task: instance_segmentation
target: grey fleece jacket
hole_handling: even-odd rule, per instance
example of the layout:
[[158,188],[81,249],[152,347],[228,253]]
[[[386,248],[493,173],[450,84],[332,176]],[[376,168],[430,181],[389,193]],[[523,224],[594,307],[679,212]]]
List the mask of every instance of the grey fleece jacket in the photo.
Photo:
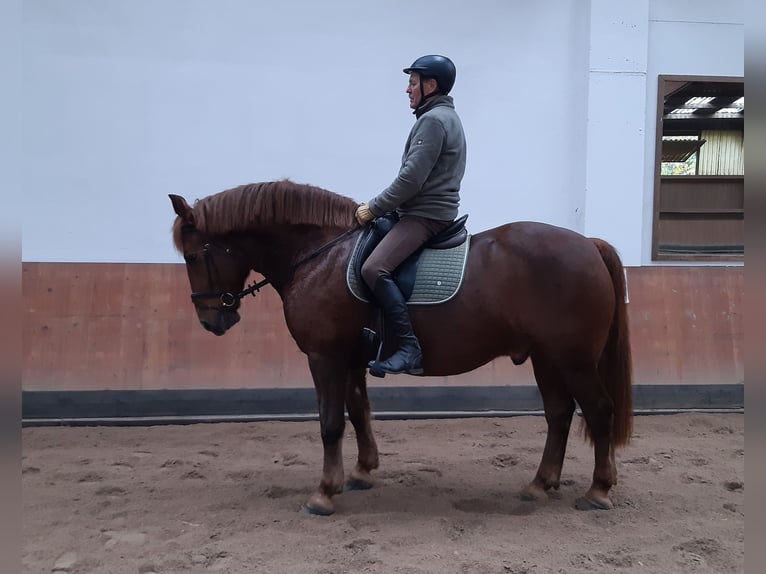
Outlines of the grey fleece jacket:
[[406,142],[400,171],[392,184],[367,203],[374,216],[380,216],[387,212],[396,210],[401,215],[413,215],[438,220],[454,220],[458,213],[460,184],[464,174],[466,159],[466,142],[461,122],[455,110],[453,100],[450,96],[439,95],[430,99],[415,112],[417,119]]

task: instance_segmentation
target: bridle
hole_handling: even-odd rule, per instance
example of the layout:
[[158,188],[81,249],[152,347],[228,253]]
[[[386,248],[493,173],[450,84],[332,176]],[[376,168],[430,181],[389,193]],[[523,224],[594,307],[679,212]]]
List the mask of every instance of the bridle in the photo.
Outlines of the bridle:
[[[202,309],[223,310],[236,310],[242,298],[249,293],[253,293],[269,282],[263,281],[239,293],[235,294],[229,291],[200,291],[191,293],[191,298],[197,307]],[[207,241],[202,247],[202,252],[208,277],[208,285],[212,285],[213,275],[215,268],[215,262],[209,253],[214,249],[218,249],[228,255],[237,257],[231,247],[224,247]],[[217,307],[200,303],[198,300],[216,298],[220,300],[221,306]],[[186,256],[188,261],[189,257],[197,257],[199,253],[197,252]]]
[[[248,286],[237,294],[230,291],[200,291],[191,293],[191,298],[197,308],[223,311],[230,310],[236,310],[239,306],[241,299],[248,295],[255,297],[256,293],[263,287],[271,283],[268,278]],[[317,257],[337,244],[361,227],[358,225],[351,228],[298,261],[288,268],[288,274],[292,275],[295,270],[305,263]],[[214,249],[219,250],[230,256],[240,257],[232,248],[219,245],[212,242],[206,242],[202,248],[208,279],[208,285],[212,285],[213,275],[215,264],[209,253]],[[200,299],[210,299],[218,298],[222,306],[218,307],[200,303]],[[183,226],[182,232],[196,231],[195,226]],[[187,256],[197,256],[198,252]]]

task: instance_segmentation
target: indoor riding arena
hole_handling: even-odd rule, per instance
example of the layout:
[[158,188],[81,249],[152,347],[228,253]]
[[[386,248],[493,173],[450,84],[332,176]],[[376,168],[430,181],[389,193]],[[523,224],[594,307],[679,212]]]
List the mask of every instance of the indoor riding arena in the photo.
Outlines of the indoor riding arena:
[[[471,573],[471,574],[744,573],[744,2],[637,0],[626,4],[606,0],[359,2],[23,2],[22,445],[22,573]],[[241,320],[219,337],[203,328],[192,281],[191,256],[175,247],[173,229],[181,196],[194,208],[196,201],[248,183],[293,181],[355,202],[368,201],[392,182],[413,120],[402,70],[422,54],[448,54],[458,70],[452,93],[469,144],[459,215],[468,215],[465,268],[452,299],[428,305],[410,301],[416,332],[438,334],[424,345],[425,375],[352,378],[360,373],[328,350],[340,314],[328,321],[328,308],[349,299],[375,328],[371,304],[354,298],[345,282],[348,254],[354,244],[317,249],[308,240],[287,284],[255,269],[236,290],[264,281],[236,304]],[[530,307],[507,262],[484,266],[470,262],[495,229],[512,222],[539,222],[599,239],[617,249],[620,265],[608,312],[626,316],[625,398],[608,395],[614,427],[628,425],[629,440],[604,442],[584,423],[591,420],[587,392],[567,398],[576,408],[568,437],[538,384],[540,377],[574,380],[535,359],[558,342],[554,334],[531,335],[514,322],[507,345],[529,335],[534,342],[520,354],[510,351],[489,321],[457,329],[449,310]],[[572,285],[552,272],[578,255],[560,246],[533,269],[540,314],[556,309],[553,323],[561,334],[576,314]],[[432,358],[468,353],[468,349],[503,349],[482,366],[452,375]],[[221,260],[207,260],[206,291],[229,296],[215,283]],[[604,473],[615,478],[599,505],[587,497]],[[336,391],[348,414],[330,417],[328,393]],[[299,287],[299,275],[332,275],[333,280]],[[599,392],[616,386],[599,363]],[[344,369],[325,378],[317,365],[342,364]],[[503,296],[490,304],[477,296],[490,287]],[[294,243],[314,232],[305,224]],[[525,247],[532,258],[544,242]]]

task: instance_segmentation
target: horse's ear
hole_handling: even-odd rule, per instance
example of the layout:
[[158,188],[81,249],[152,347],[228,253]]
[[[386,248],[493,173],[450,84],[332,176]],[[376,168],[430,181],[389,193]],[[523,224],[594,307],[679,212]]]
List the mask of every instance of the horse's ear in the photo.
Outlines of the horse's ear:
[[192,208],[188,204],[184,198],[178,195],[169,194],[175,213],[180,217],[184,224],[191,225],[195,225]]

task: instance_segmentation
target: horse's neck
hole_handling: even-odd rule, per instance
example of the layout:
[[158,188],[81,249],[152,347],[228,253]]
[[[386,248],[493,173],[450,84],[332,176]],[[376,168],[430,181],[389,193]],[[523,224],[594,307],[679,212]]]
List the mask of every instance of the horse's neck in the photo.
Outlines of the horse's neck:
[[322,228],[292,225],[275,227],[263,230],[254,235],[247,243],[247,248],[252,255],[253,267],[255,271],[264,275],[280,293],[291,280],[296,265],[342,232],[335,232]]

